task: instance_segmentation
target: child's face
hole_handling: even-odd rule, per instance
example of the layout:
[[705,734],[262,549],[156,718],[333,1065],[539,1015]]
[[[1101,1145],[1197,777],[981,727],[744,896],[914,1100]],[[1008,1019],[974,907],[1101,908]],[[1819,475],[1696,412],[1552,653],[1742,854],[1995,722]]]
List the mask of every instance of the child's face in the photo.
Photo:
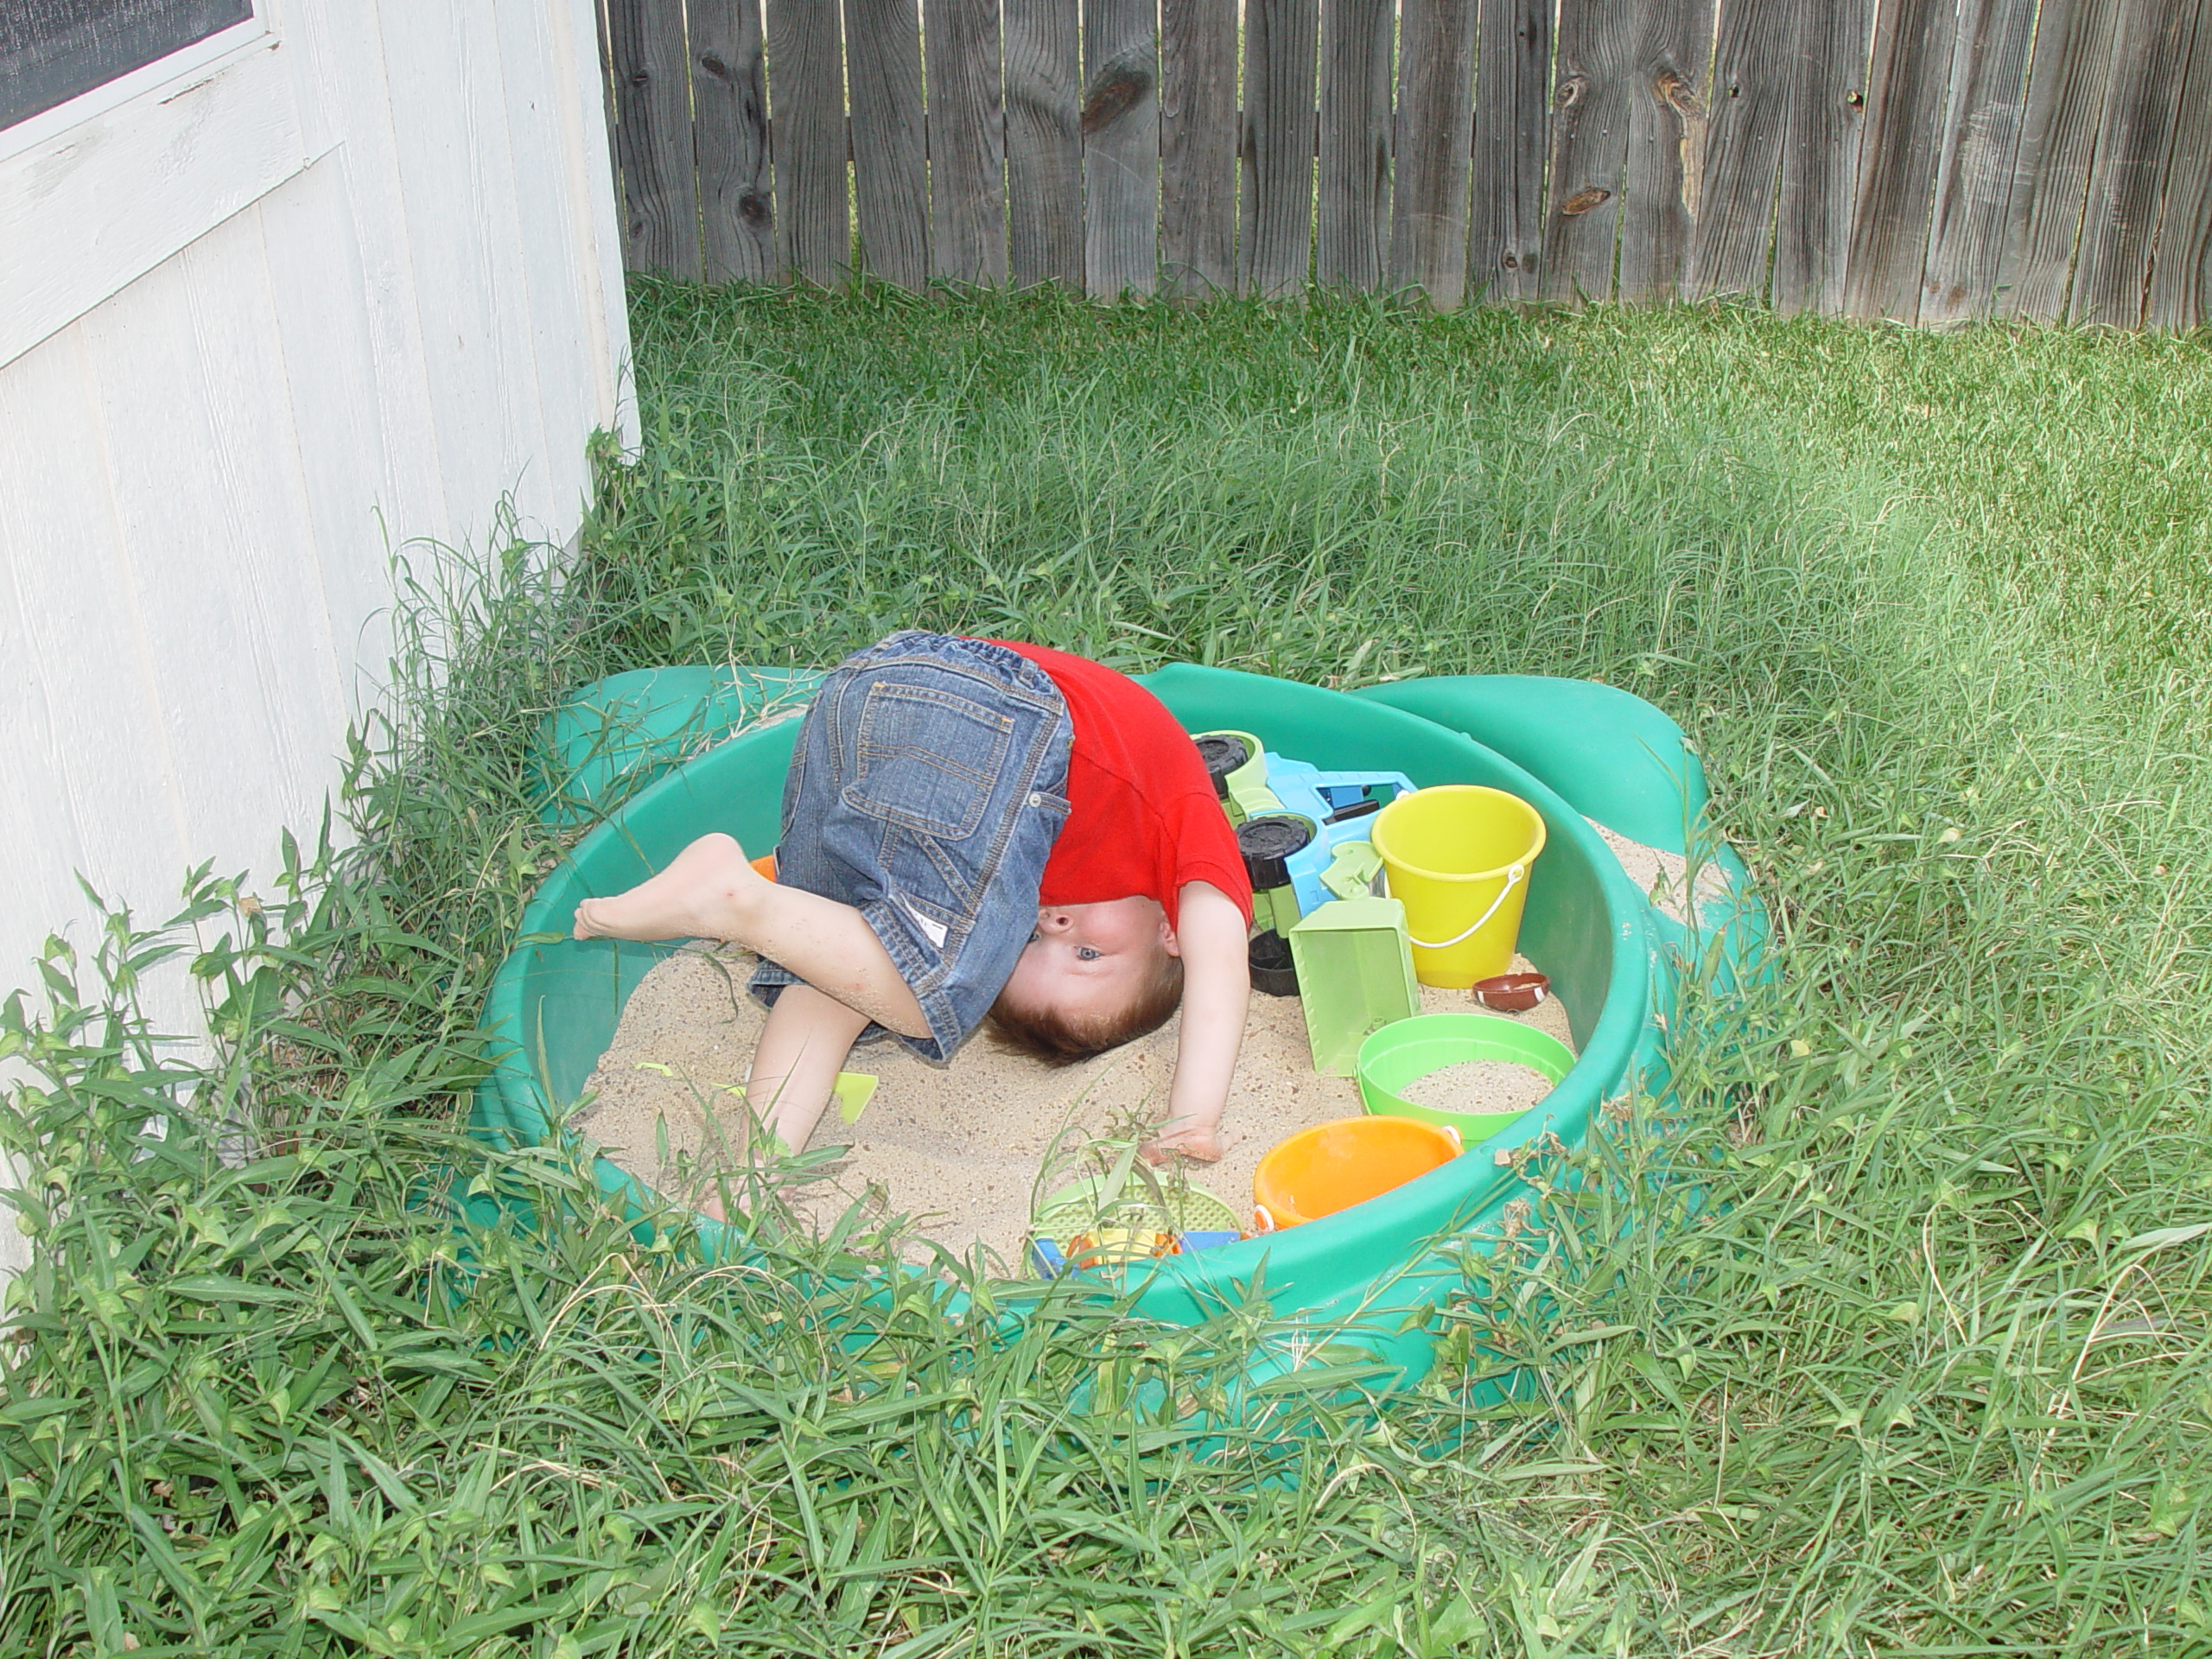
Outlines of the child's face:
[[1033,937],[1019,958],[1004,993],[1022,1007],[1052,1009],[1079,1020],[1116,1014],[1132,1005],[1156,970],[1160,954],[1179,955],[1179,948],[1161,906],[1149,898],[1135,897],[1090,904],[1040,907]]

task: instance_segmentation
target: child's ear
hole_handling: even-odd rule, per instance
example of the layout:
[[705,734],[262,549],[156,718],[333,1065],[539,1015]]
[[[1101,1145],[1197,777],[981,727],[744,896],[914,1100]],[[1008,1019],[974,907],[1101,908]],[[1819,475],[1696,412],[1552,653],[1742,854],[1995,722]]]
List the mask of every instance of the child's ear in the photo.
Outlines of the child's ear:
[[1172,957],[1179,957],[1181,953],[1179,940],[1174,928],[1163,913],[1160,925],[1160,940],[1161,948],[1166,955]]

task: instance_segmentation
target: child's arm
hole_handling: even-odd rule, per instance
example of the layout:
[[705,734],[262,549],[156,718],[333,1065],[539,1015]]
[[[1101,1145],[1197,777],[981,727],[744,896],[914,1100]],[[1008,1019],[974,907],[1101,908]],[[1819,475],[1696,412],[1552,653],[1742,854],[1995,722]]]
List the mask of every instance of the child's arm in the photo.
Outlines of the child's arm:
[[1180,1032],[1166,1125],[1144,1151],[1157,1162],[1177,1152],[1207,1161],[1219,1158],[1228,1145],[1219,1128],[1244,1031],[1249,995],[1247,924],[1236,902],[1208,882],[1186,884],[1179,892],[1177,933],[1185,970]]

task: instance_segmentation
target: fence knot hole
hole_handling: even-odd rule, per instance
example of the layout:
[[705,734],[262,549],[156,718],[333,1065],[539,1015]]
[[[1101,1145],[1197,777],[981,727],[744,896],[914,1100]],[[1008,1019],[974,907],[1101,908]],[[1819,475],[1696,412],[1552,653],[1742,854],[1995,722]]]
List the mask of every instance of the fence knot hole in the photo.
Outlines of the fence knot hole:
[[1662,66],[1654,77],[1653,93],[1658,104],[1686,118],[1695,119],[1707,112],[1689,80],[1671,66]]
[[699,60],[701,67],[708,73],[718,79],[728,79],[730,73],[728,65],[719,55],[710,52],[702,54]]
[[1100,67],[1099,74],[1087,95],[1081,113],[1081,132],[1087,137],[1099,132],[1141,100],[1154,83],[1151,65],[1132,55],[1112,59]]
[[1560,210],[1562,216],[1573,217],[1584,214],[1611,199],[1612,193],[1606,188],[1587,187],[1571,194],[1561,204]]
[[1580,101],[1586,91],[1588,81],[1587,75],[1573,73],[1560,81],[1555,92],[1555,102],[1558,108],[1563,111],[1571,108]]

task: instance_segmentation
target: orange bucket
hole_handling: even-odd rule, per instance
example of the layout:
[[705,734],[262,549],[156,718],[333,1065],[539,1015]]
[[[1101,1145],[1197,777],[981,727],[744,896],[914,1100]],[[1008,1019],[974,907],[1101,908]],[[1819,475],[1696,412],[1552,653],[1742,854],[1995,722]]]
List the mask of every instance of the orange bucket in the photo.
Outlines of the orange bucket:
[[1363,1116],[1333,1121],[1300,1131],[1275,1146],[1262,1160],[1254,1177],[1255,1231],[1263,1233],[1317,1219],[1389,1192],[1456,1158],[1462,1149],[1459,1135],[1452,1128],[1408,1118]]

